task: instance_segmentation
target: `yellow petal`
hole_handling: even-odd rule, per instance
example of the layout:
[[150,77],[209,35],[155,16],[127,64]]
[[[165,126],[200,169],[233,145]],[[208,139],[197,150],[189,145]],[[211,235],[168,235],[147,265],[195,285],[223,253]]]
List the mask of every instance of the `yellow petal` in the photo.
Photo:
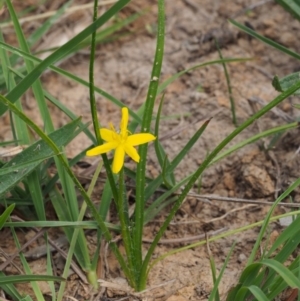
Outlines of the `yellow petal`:
[[128,119],[129,119],[128,109],[127,107],[123,107],[122,110],[122,118],[120,124],[121,135],[122,134],[126,134],[127,132]]
[[118,146],[118,143],[113,141],[114,142],[109,142],[99,146],[92,148],[92,149],[87,151],[86,154],[88,156],[94,156],[99,155],[105,153],[114,149]]
[[134,146],[140,145],[146,143],[147,143],[156,139],[157,138],[153,135],[148,133],[142,133],[138,134],[134,134],[129,136],[128,137],[126,142],[131,145]]
[[131,145],[127,143],[124,146],[125,151],[128,156],[132,158],[135,162],[139,162],[140,158],[140,157],[136,149]]
[[115,153],[112,168],[113,173],[119,173],[124,163],[125,151],[123,147],[124,146],[118,146],[115,151]]
[[101,131],[100,132],[101,138],[105,141],[110,142],[116,140],[115,138],[117,134],[117,132],[116,134],[113,130],[105,129],[107,128],[103,128],[99,130]]

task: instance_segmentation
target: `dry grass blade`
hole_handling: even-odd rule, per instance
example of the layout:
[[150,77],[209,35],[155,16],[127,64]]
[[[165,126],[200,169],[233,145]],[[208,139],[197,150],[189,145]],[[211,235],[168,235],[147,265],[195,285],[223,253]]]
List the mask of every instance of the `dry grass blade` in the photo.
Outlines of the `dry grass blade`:
[[[52,16],[56,14],[57,11],[49,11],[44,13],[43,13],[26,17],[22,18],[19,19],[20,24],[22,24],[26,22],[30,22],[47,18]],[[85,10],[91,8],[93,8],[93,3],[87,3],[89,4],[78,5],[68,8],[65,13],[64,16],[66,16],[77,11]],[[115,3],[118,2],[115,0],[104,0],[99,3],[99,6],[103,6]],[[13,26],[13,22],[8,22],[0,24],[0,29],[2,29],[8,27]]]

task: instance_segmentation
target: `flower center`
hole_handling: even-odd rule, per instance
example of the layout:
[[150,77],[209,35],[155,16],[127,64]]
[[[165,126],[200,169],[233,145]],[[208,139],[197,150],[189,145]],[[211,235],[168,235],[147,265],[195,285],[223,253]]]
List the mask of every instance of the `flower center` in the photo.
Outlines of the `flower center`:
[[110,124],[110,128],[113,132],[113,139],[117,141],[118,141],[118,143],[122,144],[126,143],[127,138],[130,133],[127,129],[122,131],[122,130],[118,132],[115,129],[113,125],[114,124]]

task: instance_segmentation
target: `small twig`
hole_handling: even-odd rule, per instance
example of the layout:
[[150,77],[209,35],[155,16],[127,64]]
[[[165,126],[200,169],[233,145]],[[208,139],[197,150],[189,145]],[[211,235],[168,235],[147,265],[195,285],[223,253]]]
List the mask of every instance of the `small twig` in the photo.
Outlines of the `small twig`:
[[240,10],[231,16],[230,15],[230,19],[233,19],[241,15],[244,15],[247,11],[252,10],[258,7],[266,4],[270,2],[274,2],[274,0],[262,0],[264,1],[257,2],[248,6],[241,10]]
[[[206,233],[200,235],[186,237],[171,239],[162,239],[157,243],[160,244],[170,244],[185,243],[189,243],[193,241],[197,241],[201,239],[205,238]],[[209,232],[207,234],[210,236],[214,236],[219,234],[229,229],[227,228],[229,227],[224,227],[215,231]],[[152,243],[153,241],[153,239],[151,239],[143,238],[143,242],[148,243]]]
[[31,244],[32,244],[32,242],[36,240],[46,232],[47,228],[45,228],[39,231],[35,231],[37,232],[36,235],[27,242],[16,252],[10,256],[9,256],[8,260],[1,264],[0,267],[0,271],[3,271],[15,258]]
[[206,223],[210,223],[220,220],[224,219],[225,217],[235,212],[239,211],[252,207],[257,207],[257,205],[249,204],[248,205],[242,206],[243,207],[233,209],[229,211],[223,215],[219,217],[206,221],[204,222]]
[[[191,196],[197,199],[207,199],[219,201],[233,202],[240,203],[245,203],[259,205],[266,205],[271,206],[275,203],[273,202],[272,202],[261,200],[256,200],[246,199],[227,197],[223,197],[215,195],[199,195],[195,193],[189,193],[188,196]],[[296,203],[280,203],[282,202],[278,203],[278,206],[282,206],[290,208],[300,208],[300,204]]]
[[[170,139],[172,137],[176,135],[178,135],[178,133],[186,129],[191,127],[191,123],[188,123],[184,125],[181,125],[181,121],[180,124],[172,130],[165,134],[160,136],[159,140],[161,141]],[[193,122],[192,124],[196,124],[210,119],[214,117],[223,111],[223,109],[221,108],[214,111],[210,114],[204,118],[199,119]]]

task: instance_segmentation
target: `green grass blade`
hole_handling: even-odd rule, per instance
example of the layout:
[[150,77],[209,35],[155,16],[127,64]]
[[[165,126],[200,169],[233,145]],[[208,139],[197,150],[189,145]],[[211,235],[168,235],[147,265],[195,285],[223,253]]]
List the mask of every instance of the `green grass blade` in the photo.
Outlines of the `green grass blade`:
[[[72,237],[70,241],[70,245],[63,273],[63,277],[68,277],[70,270],[70,268],[74,251],[75,251],[77,238],[79,233],[79,229],[78,228],[74,230]],[[102,167],[102,163],[100,162],[97,167],[92,179],[91,183],[88,188],[87,195],[90,197],[94,188],[97,179],[100,173]],[[88,271],[87,278],[89,282],[93,285],[94,289],[98,289],[98,285],[96,277],[95,278],[96,272],[96,266],[94,266],[94,270],[92,267],[90,271]],[[64,293],[66,285],[66,283],[62,283],[60,286],[57,296],[57,301],[61,301],[63,298]],[[82,221],[87,208],[87,205],[85,201],[82,205],[77,221]]]
[[[16,288],[13,284],[9,284],[7,285],[2,285],[0,286],[3,291],[8,295],[15,301],[18,301],[22,299],[22,297]],[[0,278],[8,277],[3,273],[5,272],[0,271]]]
[[[223,67],[226,80],[228,91],[231,107],[232,116],[232,120],[234,125],[237,126],[235,104],[232,91],[231,83],[229,74],[227,68],[226,63],[223,62],[222,65]],[[218,41],[216,39],[216,44],[219,55],[221,60],[223,60],[222,52],[221,51],[219,47]]]
[[259,263],[255,263],[248,265],[243,271],[240,277],[240,278],[239,282],[246,286],[252,285],[257,277],[261,269],[261,264]]
[[[90,61],[89,66],[89,87],[90,105],[93,124],[95,134],[97,142],[97,146],[103,144],[103,141],[100,132],[96,102],[95,96],[94,75],[94,63],[95,59],[96,41],[96,32],[92,32],[91,43]],[[119,197],[116,185],[114,179],[111,166],[105,153],[101,155],[105,168],[108,179],[109,180],[114,200],[118,200]],[[94,0],[93,21],[95,22],[97,18],[98,6],[98,0]]]
[[281,126],[275,127],[257,134],[233,146],[227,150],[218,155],[211,161],[210,165],[214,164],[224,158],[228,156],[239,149],[240,149],[247,145],[255,142],[265,137],[276,134],[281,133],[288,130],[289,129],[291,129],[299,127],[299,123],[297,122],[293,122],[295,123],[286,124]]
[[[53,221],[50,220],[46,221],[36,221],[8,222],[4,223],[4,227],[25,228],[30,228],[34,227],[41,228],[47,227],[56,228],[60,227],[67,228],[67,227],[74,228],[93,229],[97,229],[98,225],[96,221],[80,221],[82,222],[74,221]],[[106,227],[111,230],[118,232],[120,231],[120,227],[117,225],[109,223],[105,223]]]
[[[33,169],[34,168],[43,161],[47,159],[49,159],[53,157],[53,155],[49,155],[51,156],[45,156],[37,158],[34,159],[27,162],[22,163],[18,163],[18,165],[17,166],[13,165],[8,167],[2,167],[0,170],[0,176],[8,175],[9,174],[13,173],[17,173],[21,170],[25,170],[24,169],[33,165]],[[20,181],[27,176],[27,173],[23,175],[23,176],[20,180]]]
[[223,58],[225,59],[221,59],[209,61],[204,63],[198,64],[194,66],[181,71],[172,76],[159,85],[157,94],[159,94],[163,92],[167,87],[169,85],[179,78],[181,76],[193,70],[211,65],[218,64],[228,63],[235,62],[245,62],[250,60],[254,60],[251,58]]
[[12,212],[15,206],[16,205],[12,204],[8,207],[7,207],[0,217],[0,230],[1,230],[6,221]]
[[[188,152],[198,140],[204,132],[210,121],[211,120],[206,120],[203,124],[188,142],[185,146],[173,160],[168,167],[166,172],[169,173],[173,172],[175,169],[180,163]],[[145,198],[148,199],[155,192],[158,187],[162,184],[163,180],[162,174],[161,174],[155,179],[146,187],[145,192]]]
[[[154,136],[155,134],[156,140],[154,141],[154,145],[157,158],[160,165],[161,169],[164,169],[170,165],[170,163],[166,154],[162,146],[159,142],[159,127],[161,115],[164,99],[164,94],[163,94],[161,99],[156,118]],[[174,185],[176,184],[175,177],[173,171],[171,171],[167,177],[167,181],[171,183]]]
[[275,260],[271,259],[265,259],[260,262],[263,265],[265,265],[277,272],[288,285],[292,288],[296,288],[300,289],[300,279],[299,279],[287,268],[281,263]]
[[65,278],[57,276],[43,275],[10,275],[8,276],[0,276],[0,285],[14,284],[19,283],[24,283],[34,281],[65,281]]
[[[275,257],[271,255],[275,261],[282,262],[282,263],[286,262],[291,255],[296,249],[298,246],[300,242],[299,231],[298,232],[291,236],[287,242],[284,245],[281,250],[277,253]],[[285,288],[286,288],[287,284],[281,285],[280,286],[276,285],[276,277],[276,273],[274,270],[270,270],[266,276],[264,272],[261,272],[261,276],[264,280],[263,284],[262,289],[267,292],[272,292],[273,295],[275,290],[279,292]],[[282,278],[277,276],[277,278],[281,278],[277,280],[278,283],[282,282]],[[292,268],[292,264],[289,268],[290,269]]]
[[248,287],[249,290],[258,301],[269,301],[268,297],[267,297],[259,287],[252,285]]
[[[30,282],[30,283],[35,295],[35,298],[40,301],[45,301],[44,297],[39,286],[38,285],[36,281],[35,281]],[[32,274],[30,267],[23,253],[21,252],[19,252],[19,257],[24,269],[24,271],[27,276],[31,276]],[[16,246],[18,250],[21,250],[21,247],[18,238],[16,234],[15,229],[11,228],[11,230]]]
[[241,286],[237,292],[234,300],[231,301],[243,301],[247,300],[247,295],[249,295],[248,288],[247,286]]
[[299,232],[300,226],[300,217],[299,217],[291,223],[280,235],[272,245],[270,249],[267,254],[268,257],[281,245],[283,244],[293,236],[297,233]]
[[[157,39],[155,55],[153,63],[150,82],[145,103],[145,109],[141,129],[141,133],[150,132],[154,103],[156,98],[163,58],[164,48],[165,26],[164,0],[158,0],[158,22]],[[136,265],[140,271],[142,264],[142,236],[144,221],[145,197],[144,190],[145,184],[146,164],[147,150],[148,144],[144,144],[139,147],[140,161],[137,166],[136,184],[137,182],[136,191],[135,223],[133,231],[133,239],[135,254]],[[145,277],[146,275],[144,271],[139,278],[138,291],[145,289],[146,280]]]
[[220,283],[231,256],[236,244],[236,242],[235,242],[230,249],[228,255],[227,255],[223,265],[220,271],[219,275],[214,283],[213,289],[210,294],[208,301],[213,301],[215,300],[215,296],[218,292],[219,285]]
[[299,1],[295,0],[275,0],[277,3],[281,5],[284,9],[290,13],[296,18],[300,21],[300,5]]
[[[281,280],[283,279],[279,276],[281,275],[276,275],[270,285],[264,285],[263,291],[269,292],[267,296],[268,296],[269,300],[273,300],[283,291],[288,288],[288,284],[285,282]],[[300,262],[299,257],[297,257],[288,268],[292,271],[293,274],[297,276],[298,280],[299,278],[299,271],[300,273],[299,262]],[[275,270],[274,273],[275,275]]]
[[116,205],[118,213],[119,221],[120,221],[121,233],[127,258],[128,266],[130,272],[130,276],[128,280],[133,288],[138,289],[138,270],[136,269],[135,262],[136,259],[134,253],[134,248],[130,233],[130,229],[131,227],[129,219],[129,213],[128,204],[124,179],[124,169],[122,168],[119,174],[119,184],[118,199]]
[[277,43],[272,40],[265,37],[259,34],[253,30],[248,27],[243,25],[239,23],[234,20],[229,20],[229,22],[241,30],[252,36],[270,46],[290,56],[299,60],[300,60],[300,55],[297,53]]

